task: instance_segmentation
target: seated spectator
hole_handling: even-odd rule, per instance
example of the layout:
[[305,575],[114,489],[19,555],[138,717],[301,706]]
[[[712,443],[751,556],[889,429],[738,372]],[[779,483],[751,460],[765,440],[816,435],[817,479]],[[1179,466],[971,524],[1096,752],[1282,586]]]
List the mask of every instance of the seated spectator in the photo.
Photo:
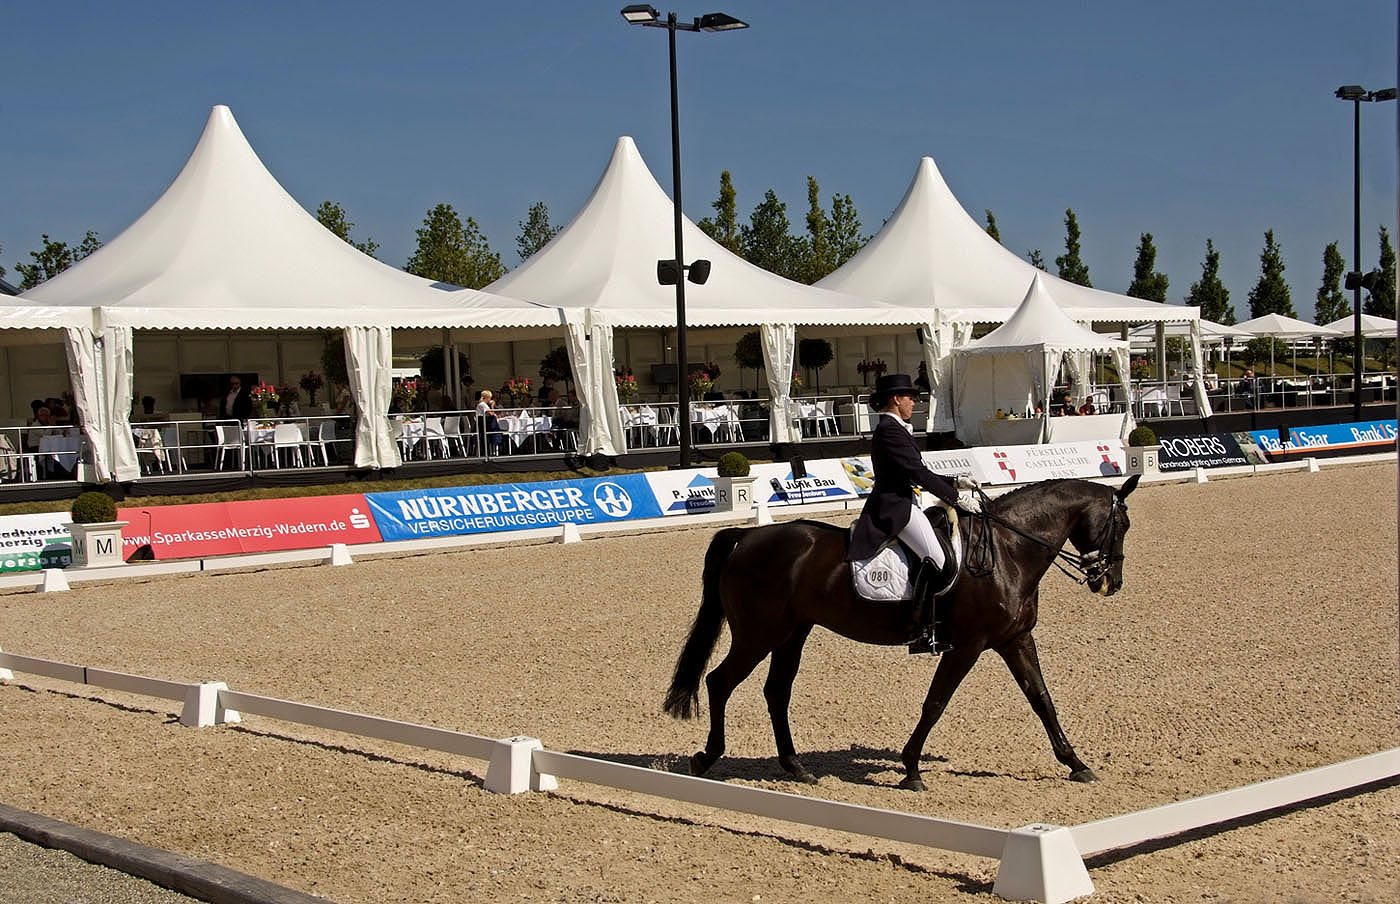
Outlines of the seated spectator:
[[1070,393],[1064,393],[1059,404],[1055,409],[1054,414],[1062,416],[1070,416],[1078,414],[1078,410],[1074,404]]
[[1235,394],[1240,397],[1247,407],[1255,407],[1259,388],[1257,379],[1252,369],[1247,369],[1236,385]]
[[1080,406],[1077,413],[1084,416],[1094,415],[1097,413],[1092,396],[1086,396],[1083,406]]
[[481,390],[476,407],[478,435],[482,442],[482,448],[488,451],[489,456],[499,456],[503,438],[498,419],[493,410],[495,406],[493,393],[489,390]]

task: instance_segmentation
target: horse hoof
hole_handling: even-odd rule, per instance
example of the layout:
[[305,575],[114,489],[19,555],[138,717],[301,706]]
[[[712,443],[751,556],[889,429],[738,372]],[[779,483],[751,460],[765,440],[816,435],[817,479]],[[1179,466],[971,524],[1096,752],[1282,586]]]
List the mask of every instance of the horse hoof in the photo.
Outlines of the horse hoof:
[[701,776],[705,774],[713,763],[714,759],[708,756],[703,750],[693,755],[690,759],[690,774],[693,776]]
[[1098,779],[1097,775],[1088,767],[1084,767],[1071,773],[1070,780],[1075,782],[1086,783],[1096,782]]
[[804,769],[800,769],[792,774],[796,782],[812,785],[818,784],[818,778],[812,773]]
[[922,792],[926,791],[926,787],[921,778],[917,777],[907,777],[901,781],[900,786],[903,789],[916,792]]

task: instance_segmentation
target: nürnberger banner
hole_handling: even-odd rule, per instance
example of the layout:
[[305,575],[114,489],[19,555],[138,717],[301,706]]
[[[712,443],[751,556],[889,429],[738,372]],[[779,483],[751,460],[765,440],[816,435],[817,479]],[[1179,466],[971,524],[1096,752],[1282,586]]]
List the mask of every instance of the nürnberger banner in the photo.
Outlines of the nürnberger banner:
[[1158,468],[1163,471],[1193,470],[1197,468],[1214,468],[1250,464],[1246,454],[1231,434],[1205,434],[1197,435],[1159,437]]

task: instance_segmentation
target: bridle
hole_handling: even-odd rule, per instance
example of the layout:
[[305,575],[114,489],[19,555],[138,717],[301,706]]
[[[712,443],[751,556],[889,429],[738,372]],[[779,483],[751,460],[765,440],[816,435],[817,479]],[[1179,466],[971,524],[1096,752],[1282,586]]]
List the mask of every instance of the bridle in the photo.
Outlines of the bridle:
[[[1082,554],[1066,550],[1063,545],[1056,546],[1023,530],[989,511],[986,506],[990,500],[980,487],[977,491],[983,504],[982,511],[973,516],[996,523],[1017,535],[1045,549],[1050,555],[1053,564],[1072,580],[1080,584],[1102,581],[1116,564],[1126,560],[1120,549],[1119,508],[1126,512],[1126,503],[1115,493],[1111,493],[1109,516],[1097,542],[1097,547]],[[984,576],[994,572],[996,553],[990,530],[982,530],[980,542],[969,546],[966,565],[969,574]]]

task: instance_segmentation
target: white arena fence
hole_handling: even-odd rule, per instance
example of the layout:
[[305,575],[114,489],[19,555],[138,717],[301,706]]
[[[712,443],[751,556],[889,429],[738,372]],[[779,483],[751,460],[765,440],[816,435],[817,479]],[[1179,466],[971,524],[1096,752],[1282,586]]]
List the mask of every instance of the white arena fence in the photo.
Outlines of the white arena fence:
[[245,713],[487,761],[485,789],[498,794],[556,790],[561,778],[785,821],[1000,860],[993,891],[1002,898],[1060,904],[1094,891],[1083,857],[1234,820],[1344,791],[1395,779],[1400,773],[1400,747],[1261,783],[1070,827],[1036,824],[1014,829],[1003,829],[774,791],[655,770],[545,749],[538,739],[523,737],[497,739],[441,728],[230,690],[224,682],[180,683],[0,651],[0,680],[13,680],[13,671],[181,702],[180,723],[200,727],[238,722]]

